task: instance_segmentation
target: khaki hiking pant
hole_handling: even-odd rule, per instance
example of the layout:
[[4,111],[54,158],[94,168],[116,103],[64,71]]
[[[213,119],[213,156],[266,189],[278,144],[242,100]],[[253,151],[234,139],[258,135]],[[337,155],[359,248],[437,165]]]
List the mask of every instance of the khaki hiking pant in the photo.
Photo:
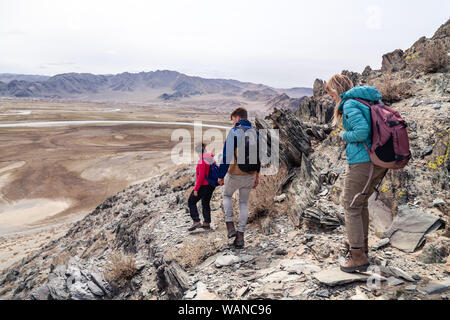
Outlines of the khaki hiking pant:
[[241,232],[245,232],[245,229],[249,212],[248,205],[250,192],[255,182],[256,174],[252,174],[238,175],[227,173],[224,179],[223,203],[225,214],[225,222],[234,222],[234,216],[232,202],[232,197],[235,192],[239,189],[239,214],[237,231]]
[[352,248],[362,248],[364,244],[364,238],[368,237],[369,223],[368,200],[373,193],[375,188],[382,178],[388,169],[374,165],[373,175],[365,193],[354,199],[355,195],[363,191],[369,177],[371,162],[363,162],[365,163],[349,164],[348,166],[344,182],[344,189],[341,198],[341,203],[345,210],[345,224],[349,243]]

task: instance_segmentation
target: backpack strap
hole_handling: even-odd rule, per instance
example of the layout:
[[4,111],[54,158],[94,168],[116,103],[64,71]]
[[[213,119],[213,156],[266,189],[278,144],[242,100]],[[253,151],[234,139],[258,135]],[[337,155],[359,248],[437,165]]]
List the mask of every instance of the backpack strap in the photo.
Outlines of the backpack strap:
[[375,101],[371,101],[358,98],[350,98],[352,99],[362,103],[370,108],[370,107],[378,102]]
[[362,195],[367,195],[366,191],[372,179],[374,171],[374,165],[371,161],[369,176],[366,184],[362,192],[356,194],[353,199],[350,205],[350,207],[352,207],[357,198]]
[[368,148],[365,142],[362,142],[362,143],[364,146],[370,157],[371,152]]
[[212,159],[210,158],[202,157],[203,161],[207,163],[208,165],[212,165],[215,161],[213,157]]
[[248,128],[243,127],[245,126],[239,125],[235,127],[241,129],[245,132],[250,129],[252,129],[250,128],[252,127]]
[[376,192],[376,196],[375,201],[378,200],[379,194],[379,188],[381,184],[381,183],[385,176],[388,170],[387,168],[385,171],[385,172],[379,182],[377,186],[374,188]]

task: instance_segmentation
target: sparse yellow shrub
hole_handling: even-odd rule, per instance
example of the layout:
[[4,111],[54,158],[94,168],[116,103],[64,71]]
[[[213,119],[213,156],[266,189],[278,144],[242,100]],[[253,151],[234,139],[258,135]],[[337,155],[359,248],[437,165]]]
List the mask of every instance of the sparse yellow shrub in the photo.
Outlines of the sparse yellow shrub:
[[[259,215],[266,215],[270,213],[274,208],[274,198],[278,193],[282,183],[286,179],[287,171],[285,167],[280,167],[276,175],[264,175],[260,176],[260,181],[258,186],[256,192],[252,192],[250,197],[249,204],[250,211],[254,214]],[[249,220],[250,223],[253,219],[253,216]]]
[[391,104],[408,98],[412,96],[412,91],[411,93],[410,86],[405,82],[397,82],[393,80],[390,76],[385,76],[380,80],[371,82],[370,85],[376,86],[379,90],[383,96],[383,101],[388,104]]
[[114,253],[110,258],[106,266],[109,271],[105,273],[105,277],[107,280],[121,283],[125,281],[130,280],[136,275],[138,271],[135,264],[135,260],[132,256],[126,255],[122,253]]
[[184,269],[190,269],[198,265],[208,257],[220,251],[227,242],[225,231],[221,232],[205,233],[201,233],[193,242],[193,238],[186,239],[179,248],[169,248],[166,253],[166,260],[175,261],[181,265]]

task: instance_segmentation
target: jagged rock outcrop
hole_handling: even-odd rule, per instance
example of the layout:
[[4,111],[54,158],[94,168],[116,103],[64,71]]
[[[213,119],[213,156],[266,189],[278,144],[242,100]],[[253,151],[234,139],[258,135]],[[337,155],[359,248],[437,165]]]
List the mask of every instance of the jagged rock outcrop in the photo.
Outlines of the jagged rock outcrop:
[[[320,228],[331,229],[338,227],[342,222],[334,210],[324,210],[315,202],[316,198],[315,194],[320,190],[321,172],[314,165],[311,159],[313,149],[311,143],[312,137],[323,140],[332,129],[327,125],[322,126],[311,124],[306,124],[289,111],[276,109],[273,113],[266,117],[267,120],[257,119],[256,124],[259,129],[271,128],[279,130],[280,161],[286,166],[289,171],[282,185],[289,198],[289,202],[296,205],[289,208],[289,213],[299,226],[301,225],[304,218],[310,223]],[[316,94],[324,94],[318,90],[323,87],[323,82],[316,81]]]
[[311,143],[310,139],[302,122],[297,119],[293,113],[287,110],[281,110],[277,109],[266,118],[270,123],[262,119],[256,119],[256,126],[261,129],[275,129],[279,130],[279,135],[280,159],[287,167],[288,169],[301,166],[302,154],[308,154],[312,152]]
[[450,45],[450,20],[449,20],[440,27],[430,39],[422,37],[413,44],[410,48],[405,51],[398,49],[384,55],[383,56],[381,72],[395,72],[407,69],[413,71],[417,68],[415,62],[428,52],[435,50],[443,50],[448,52]]
[[67,265],[59,265],[51,271],[48,277],[48,282],[33,290],[30,298],[37,300],[65,300],[69,299],[76,300],[91,300],[110,297],[112,296],[113,290],[109,283],[105,280],[102,274],[98,271],[89,269],[89,262],[82,260],[76,256],[69,259]]
[[407,66],[406,65],[404,58],[404,51],[400,49],[397,49],[392,52],[383,55],[382,66],[381,71],[384,72],[395,72],[403,69]]
[[[352,82],[354,86],[355,86],[359,85],[362,81],[363,75],[358,73],[359,72],[354,72],[346,70],[344,70],[340,73],[347,76],[348,76]],[[365,70],[367,75],[368,71],[367,68],[371,69],[369,68],[371,67],[366,67]]]
[[314,82],[313,87],[313,96],[316,97],[320,97],[326,94],[325,87],[326,82],[320,79],[316,79]]
[[171,261],[168,263],[163,260],[158,262],[158,259],[155,263],[157,278],[157,285],[159,290],[167,292],[168,297],[171,299],[181,299],[183,296],[185,291],[190,288],[190,284],[189,275],[175,262]]
[[325,88],[324,89],[325,82],[317,78],[314,83],[313,90],[314,93],[312,97],[308,97],[303,100],[298,108],[295,113],[297,117],[303,121],[311,122],[315,122],[318,124],[326,124],[330,122],[332,118],[334,105],[336,105],[332,101],[330,96],[326,95]]

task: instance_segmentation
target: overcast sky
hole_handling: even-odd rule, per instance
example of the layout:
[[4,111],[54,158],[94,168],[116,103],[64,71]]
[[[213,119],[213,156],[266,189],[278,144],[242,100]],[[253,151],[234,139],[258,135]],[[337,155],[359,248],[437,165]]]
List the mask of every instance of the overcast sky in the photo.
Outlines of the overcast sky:
[[57,0],[53,1],[35,0],[0,0],[0,73],[18,73],[51,75],[68,72],[87,72],[101,74],[148,71],[167,69],[210,78],[229,78],[281,87],[311,86],[315,78],[327,79],[332,75],[346,69],[361,72],[367,64],[375,68],[381,68],[381,55],[398,48],[407,49],[421,36],[431,37],[437,28],[450,17],[450,0],[341,0],[295,0],[220,0],[128,0],[124,1],[106,0]]

